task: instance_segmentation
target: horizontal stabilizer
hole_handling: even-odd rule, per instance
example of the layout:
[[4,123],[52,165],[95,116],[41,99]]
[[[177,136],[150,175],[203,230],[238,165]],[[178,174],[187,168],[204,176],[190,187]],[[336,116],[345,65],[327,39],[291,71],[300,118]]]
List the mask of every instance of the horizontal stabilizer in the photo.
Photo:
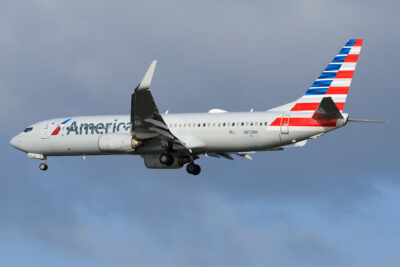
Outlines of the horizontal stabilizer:
[[326,133],[319,133],[319,134],[309,137],[309,139],[316,139],[320,137]]
[[306,145],[307,141],[307,140],[308,139],[297,142],[294,143],[286,146],[284,147],[291,148],[295,148],[304,147]]
[[305,140],[297,142],[294,144],[294,147],[302,147],[306,145],[307,141],[308,140]]
[[329,120],[343,118],[343,117],[340,111],[334,102],[331,97],[324,97],[316,110],[313,115],[314,120]]

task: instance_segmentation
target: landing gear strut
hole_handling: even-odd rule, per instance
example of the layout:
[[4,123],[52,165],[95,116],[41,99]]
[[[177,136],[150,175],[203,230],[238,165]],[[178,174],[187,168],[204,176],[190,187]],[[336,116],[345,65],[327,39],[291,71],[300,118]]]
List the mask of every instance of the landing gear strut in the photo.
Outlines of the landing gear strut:
[[197,175],[200,174],[201,170],[201,167],[199,165],[195,164],[192,162],[193,163],[189,163],[186,168],[187,172],[193,175]]
[[47,157],[45,156],[44,156],[40,159],[42,159],[42,163],[39,165],[39,169],[43,171],[46,171],[48,168],[48,164],[47,166],[46,161]]

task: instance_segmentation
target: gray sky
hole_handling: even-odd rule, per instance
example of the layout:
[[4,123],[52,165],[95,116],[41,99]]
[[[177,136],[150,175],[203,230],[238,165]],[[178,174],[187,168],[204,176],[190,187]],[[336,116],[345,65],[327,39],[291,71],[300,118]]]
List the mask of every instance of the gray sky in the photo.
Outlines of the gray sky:
[[[398,266],[400,217],[397,213],[400,201],[398,148],[399,116],[396,108],[400,96],[397,83],[399,35],[398,1],[177,1],[40,1],[0,1],[0,121],[1,125],[0,214],[0,265],[9,266],[312,266]],[[345,109],[354,118],[391,120],[391,125],[352,124],[308,143],[304,148],[277,152],[256,153],[253,160],[201,159],[202,173],[199,177],[188,176],[184,170],[150,170],[145,168],[141,158],[128,156],[75,158],[50,158],[48,173],[39,172],[38,161],[27,159],[24,154],[10,147],[9,140],[28,125],[41,120],[63,116],[129,113],[131,92],[141,79],[152,59],[160,60],[151,87],[160,110],[174,112],[204,112],[211,108],[220,108],[232,111],[263,110],[286,103],[300,97],[349,38],[365,38],[364,44]]]

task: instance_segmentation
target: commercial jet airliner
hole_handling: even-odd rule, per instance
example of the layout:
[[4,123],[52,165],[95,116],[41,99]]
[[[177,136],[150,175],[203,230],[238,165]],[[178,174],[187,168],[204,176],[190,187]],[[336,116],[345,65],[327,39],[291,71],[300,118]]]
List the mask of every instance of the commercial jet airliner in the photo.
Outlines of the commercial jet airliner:
[[143,79],[131,95],[131,115],[63,117],[39,122],[28,127],[9,141],[12,146],[26,153],[28,157],[43,160],[39,166],[42,171],[49,169],[46,161],[48,156],[114,155],[118,154],[139,155],[144,159],[146,168],[165,169],[181,168],[186,164],[187,173],[198,175],[202,169],[194,162],[201,155],[231,159],[234,154],[252,160],[251,154],[257,151],[268,151],[281,150],[286,146],[303,147],[309,138],[315,139],[328,132],[345,126],[348,121],[378,122],[363,120],[350,120],[348,113],[342,113],[363,41],[362,39],[350,39],[303,96],[292,102],[261,112],[229,112],[218,109],[211,109],[208,113],[160,114],[151,94],[150,85],[157,61],[152,62]]

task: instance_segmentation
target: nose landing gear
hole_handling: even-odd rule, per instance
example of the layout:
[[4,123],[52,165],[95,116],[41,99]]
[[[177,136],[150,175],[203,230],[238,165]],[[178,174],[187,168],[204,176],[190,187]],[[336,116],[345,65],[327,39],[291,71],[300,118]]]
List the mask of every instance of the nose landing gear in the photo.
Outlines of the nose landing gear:
[[201,167],[199,165],[195,164],[192,162],[187,165],[186,169],[189,174],[196,175],[200,174],[201,170]]
[[39,169],[43,171],[46,171],[48,168],[48,166],[46,162],[47,157],[45,156],[43,156],[42,159],[43,162],[39,165]]
[[43,171],[46,171],[48,169],[48,165],[46,163],[42,163],[39,165],[39,169]]

